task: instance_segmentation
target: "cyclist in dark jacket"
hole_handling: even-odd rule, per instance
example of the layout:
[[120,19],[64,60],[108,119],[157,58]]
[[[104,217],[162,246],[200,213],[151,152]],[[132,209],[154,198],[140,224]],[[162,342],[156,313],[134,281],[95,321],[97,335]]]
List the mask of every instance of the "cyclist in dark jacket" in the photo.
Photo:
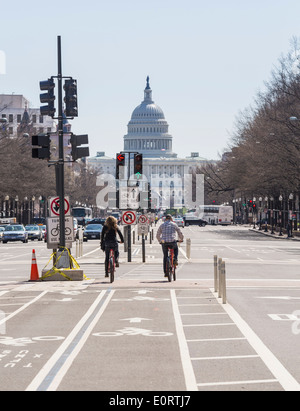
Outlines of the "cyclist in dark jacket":
[[108,270],[110,250],[114,249],[115,253],[115,257],[116,267],[119,267],[119,249],[118,245],[117,236],[118,234],[122,244],[124,243],[124,239],[122,234],[118,227],[116,219],[112,216],[107,218],[102,231],[101,236],[100,246],[103,251],[105,251],[106,256],[105,263],[105,277],[108,277]]

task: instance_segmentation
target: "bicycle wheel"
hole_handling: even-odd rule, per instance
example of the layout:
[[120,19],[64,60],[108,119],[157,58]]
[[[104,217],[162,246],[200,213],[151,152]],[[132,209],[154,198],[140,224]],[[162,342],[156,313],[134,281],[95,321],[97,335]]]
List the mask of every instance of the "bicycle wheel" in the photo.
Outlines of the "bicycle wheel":
[[114,270],[115,270],[113,257],[111,257],[110,260],[109,269],[110,267],[110,283],[113,283],[114,281]]
[[174,264],[173,269],[173,280],[176,281],[176,268]]
[[171,282],[172,282],[172,265],[169,257],[168,259],[168,268],[167,272],[168,276],[168,281]]
[[165,272],[165,276],[168,276],[169,278],[169,257],[166,261]]

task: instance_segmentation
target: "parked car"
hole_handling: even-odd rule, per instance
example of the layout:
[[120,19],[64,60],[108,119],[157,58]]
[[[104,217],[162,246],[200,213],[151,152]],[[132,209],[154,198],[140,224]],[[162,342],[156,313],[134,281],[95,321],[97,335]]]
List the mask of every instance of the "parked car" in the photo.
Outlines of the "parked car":
[[179,226],[177,227],[183,227],[185,226],[184,219],[180,217],[177,217],[172,220]]
[[184,220],[186,228],[187,227],[190,225],[197,225],[201,227],[205,227],[208,223],[204,220],[201,219],[197,217],[188,216],[187,218],[185,215]]
[[83,235],[83,241],[88,241],[88,239],[100,239],[101,234],[103,227],[101,224],[88,224],[85,228]]
[[28,232],[26,231],[24,226],[20,224],[14,224],[12,225],[8,225],[5,227],[5,231],[3,232],[2,241],[5,245],[8,241],[22,241],[23,243],[27,243],[28,241]]
[[104,226],[106,219],[107,218],[96,218],[92,219],[92,220],[88,222],[88,225],[93,224],[102,224],[100,225]]
[[32,240],[33,242],[36,238],[38,241],[42,241],[44,236],[43,231],[41,226],[35,225],[29,225],[25,226],[25,228],[28,233],[28,239]]
[[5,232],[5,227],[0,226],[0,243],[2,240],[4,230]]

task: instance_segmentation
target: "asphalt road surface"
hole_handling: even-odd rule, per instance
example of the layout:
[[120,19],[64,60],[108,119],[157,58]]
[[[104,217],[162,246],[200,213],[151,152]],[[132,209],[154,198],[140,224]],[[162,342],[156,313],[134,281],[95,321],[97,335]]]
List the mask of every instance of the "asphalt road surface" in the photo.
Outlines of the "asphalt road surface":
[[[147,263],[142,263],[141,243],[137,242],[132,249],[132,263],[127,263],[127,256],[121,245],[120,266],[113,286],[104,277],[104,257],[97,240],[85,242],[83,256],[77,259],[87,278],[84,282],[29,282],[32,249],[35,248],[39,271],[48,263],[51,254],[44,243],[14,244],[0,244],[0,390],[59,391],[74,390],[121,391],[172,391],[235,390],[239,391],[260,390],[300,390],[300,242],[274,239],[251,231],[245,227],[210,227],[188,227],[183,229],[184,235],[192,240],[191,259],[187,258],[185,242],[180,249],[177,282],[168,283],[162,275],[162,254],[160,245],[155,241],[146,245]],[[213,271],[214,254],[226,261],[228,304],[224,305],[214,292]]]

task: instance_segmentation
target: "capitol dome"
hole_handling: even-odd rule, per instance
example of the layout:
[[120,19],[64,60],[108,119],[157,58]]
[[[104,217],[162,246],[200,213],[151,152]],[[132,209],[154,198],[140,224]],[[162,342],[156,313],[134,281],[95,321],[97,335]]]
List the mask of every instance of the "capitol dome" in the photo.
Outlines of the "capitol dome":
[[172,152],[172,137],[168,132],[169,125],[165,119],[164,113],[160,107],[153,102],[152,97],[152,91],[149,82],[149,77],[147,77],[147,83],[144,92],[144,99],[140,105],[135,108],[132,114],[130,122],[128,124],[128,134],[124,136],[124,151],[137,151],[143,154],[145,158],[170,157],[177,157],[177,155]]

